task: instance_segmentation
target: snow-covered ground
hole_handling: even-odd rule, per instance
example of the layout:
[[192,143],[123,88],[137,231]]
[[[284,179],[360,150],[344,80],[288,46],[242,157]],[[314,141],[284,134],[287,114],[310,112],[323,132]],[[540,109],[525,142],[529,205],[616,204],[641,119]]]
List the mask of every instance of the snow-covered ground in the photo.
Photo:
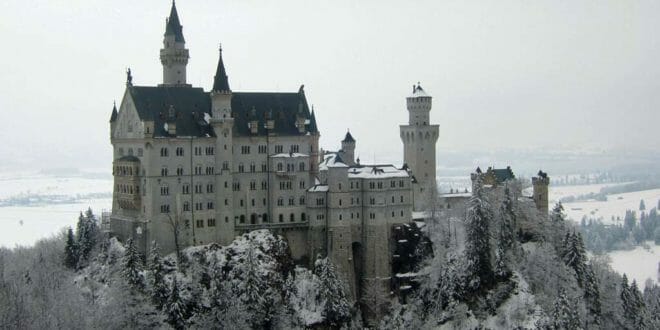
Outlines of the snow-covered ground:
[[649,190],[609,195],[607,197],[607,201],[585,201],[569,203],[564,203],[564,208],[566,213],[569,218],[575,221],[580,221],[584,215],[590,218],[598,219],[601,218],[604,223],[608,224],[612,223],[612,215],[616,219],[617,217],[624,218],[626,210],[632,210],[637,212],[639,219],[639,208],[640,200],[644,200],[647,211],[656,206],[660,197],[660,189],[653,189]]
[[577,185],[558,186],[550,185],[549,188],[549,198],[550,202],[554,204],[562,198],[568,197],[572,196],[577,197],[581,195],[585,195],[591,193],[598,193],[602,188],[623,185],[630,183],[628,182],[626,183],[611,183],[599,184]]
[[[0,173],[0,202],[5,201],[4,205],[10,206],[0,206],[0,246],[13,247],[17,245],[29,245],[41,238],[47,237],[57,233],[63,228],[70,226],[75,227],[79,213],[91,207],[96,214],[100,215],[103,210],[109,210],[111,206],[112,180],[110,176],[86,173],[79,173],[68,176],[57,176],[38,173]],[[5,203],[9,200],[18,201],[15,203]]]
[[651,248],[647,250],[640,246],[636,247],[634,250],[624,251],[613,251],[608,254],[611,259],[611,265],[614,270],[622,274],[626,273],[630,281],[636,280],[639,286],[643,289],[646,280],[650,279],[658,283],[658,269],[660,261],[660,245],[655,245],[650,241],[646,244]]

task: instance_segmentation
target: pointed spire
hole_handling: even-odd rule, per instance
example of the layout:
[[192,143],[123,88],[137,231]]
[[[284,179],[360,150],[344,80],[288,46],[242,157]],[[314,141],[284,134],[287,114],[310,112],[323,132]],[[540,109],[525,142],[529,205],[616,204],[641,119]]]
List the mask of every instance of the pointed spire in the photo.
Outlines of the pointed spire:
[[350,133],[350,131],[347,131],[345,137],[342,142],[347,143],[355,142],[355,140]]
[[164,36],[174,35],[175,39],[175,42],[185,42],[182,31],[182,27],[179,19],[174,0],[173,0],[171,10],[169,17],[166,21],[166,30]]
[[222,55],[222,47],[220,44],[219,51],[219,59],[216,72],[214,79],[213,87],[212,91],[223,92],[231,92],[228,81],[228,77],[224,65]]
[[113,107],[111,116],[110,121],[110,123],[114,123],[112,122],[116,121],[118,113],[116,106],[116,104],[113,100]]
[[310,122],[308,126],[308,131],[311,133],[318,133],[318,130],[314,110],[312,105],[312,110],[310,118]]

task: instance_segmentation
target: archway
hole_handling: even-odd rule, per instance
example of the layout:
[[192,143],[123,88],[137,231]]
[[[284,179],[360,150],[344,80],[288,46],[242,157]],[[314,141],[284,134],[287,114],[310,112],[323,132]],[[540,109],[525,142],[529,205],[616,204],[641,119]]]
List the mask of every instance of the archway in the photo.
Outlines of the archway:
[[361,243],[357,242],[352,242],[352,254],[354,271],[355,277],[354,275],[355,283],[356,297],[361,297],[361,291],[363,276],[363,248]]

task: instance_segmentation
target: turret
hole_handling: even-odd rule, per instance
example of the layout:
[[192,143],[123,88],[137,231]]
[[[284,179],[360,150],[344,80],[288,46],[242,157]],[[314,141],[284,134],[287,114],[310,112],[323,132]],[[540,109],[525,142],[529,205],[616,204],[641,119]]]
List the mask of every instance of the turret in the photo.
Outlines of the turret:
[[229,85],[228,78],[224,65],[222,54],[222,48],[220,45],[219,52],[219,58],[216,71],[214,78],[213,87],[211,92],[212,110],[212,118],[216,120],[225,120],[231,118],[231,103],[232,93]]
[[432,97],[425,92],[422,88],[418,82],[417,86],[413,85],[413,89],[411,94],[406,98],[407,108],[409,115],[409,126],[425,126],[429,125],[429,115],[432,105]]
[[116,106],[116,102],[115,104],[114,102],[110,120],[110,122],[109,120],[111,131],[110,129],[111,137],[111,139],[114,135],[115,128],[116,126],[116,122],[118,114],[118,112]]
[[356,142],[348,130],[345,137],[341,142],[341,149],[343,152],[342,157],[344,161],[347,165],[351,166],[355,165],[355,150]]
[[162,85],[167,86],[191,86],[186,83],[186,68],[189,58],[189,51],[185,47],[185,40],[183,36],[182,29],[174,1],[173,1],[169,18],[166,19],[166,28],[163,41],[163,47],[160,51],[160,57],[163,68],[163,81]]

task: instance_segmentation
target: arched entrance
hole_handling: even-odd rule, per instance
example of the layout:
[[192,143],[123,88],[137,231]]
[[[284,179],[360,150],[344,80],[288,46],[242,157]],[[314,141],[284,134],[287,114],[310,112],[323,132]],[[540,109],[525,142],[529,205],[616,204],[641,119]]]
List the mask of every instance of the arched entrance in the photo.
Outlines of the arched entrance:
[[363,248],[361,243],[357,242],[352,242],[352,255],[354,271],[355,276],[354,277],[355,281],[354,285],[356,292],[356,298],[361,297],[361,289],[363,277]]

